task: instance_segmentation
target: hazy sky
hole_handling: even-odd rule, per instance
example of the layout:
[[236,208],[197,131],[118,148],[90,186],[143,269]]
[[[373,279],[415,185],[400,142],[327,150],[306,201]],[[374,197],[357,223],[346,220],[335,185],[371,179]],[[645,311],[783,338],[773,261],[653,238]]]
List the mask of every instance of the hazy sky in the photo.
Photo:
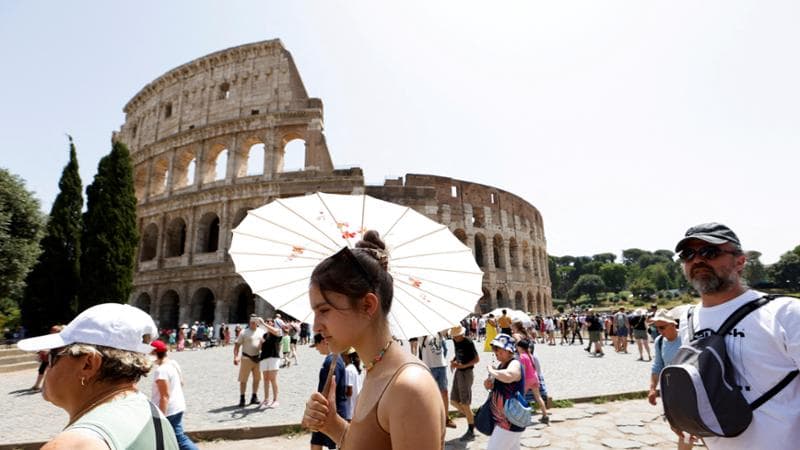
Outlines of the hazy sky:
[[368,1],[136,1],[5,1],[0,2],[0,142],[0,165],[23,177],[48,211],[57,192],[57,181],[69,155],[65,132],[75,138],[84,186],[91,184],[99,159],[110,151],[110,135],[124,122],[123,105],[145,85],[170,69],[211,52],[254,41],[279,38],[293,56],[310,96],[324,100],[327,143],[336,167],[361,166],[370,185],[408,173],[436,174],[492,185],[519,195],[542,211],[550,255],[588,255],[637,247],[650,250],[671,249],[689,225],[718,220],[734,228],[747,249],[760,250],[766,264],[800,243],[800,210],[797,197],[800,136],[800,3],[793,1],[591,1],[509,2],[425,1],[382,2]]

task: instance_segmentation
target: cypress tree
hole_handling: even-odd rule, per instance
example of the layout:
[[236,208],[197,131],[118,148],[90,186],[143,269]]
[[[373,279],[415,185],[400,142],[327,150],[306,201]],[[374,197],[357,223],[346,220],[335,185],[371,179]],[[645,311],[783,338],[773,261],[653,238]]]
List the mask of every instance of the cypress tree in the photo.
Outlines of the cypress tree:
[[41,242],[42,252],[35,266],[28,276],[24,300],[22,304],[22,314],[23,324],[34,334],[43,334],[54,324],[65,324],[74,317],[77,306],[77,296],[80,283],[80,244],[82,223],[81,218],[83,204],[82,187],[75,147],[71,136],[69,136],[69,161],[63,170],[59,183],[59,193],[54,201],[46,227],[45,235]]
[[109,302],[127,303],[132,287],[135,254],[138,240],[138,234],[136,226],[136,200],[133,181],[132,165],[129,151],[124,143],[114,142],[110,153],[100,160],[97,173],[91,185],[87,187],[87,210],[83,217],[82,252],[80,262],[81,284],[78,313],[95,304]]

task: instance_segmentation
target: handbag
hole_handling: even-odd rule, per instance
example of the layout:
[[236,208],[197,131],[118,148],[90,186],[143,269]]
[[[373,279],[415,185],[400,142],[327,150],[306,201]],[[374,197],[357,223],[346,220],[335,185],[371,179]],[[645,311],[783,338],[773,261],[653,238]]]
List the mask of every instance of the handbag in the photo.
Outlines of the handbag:
[[491,412],[491,393],[490,393],[483,405],[475,412],[474,423],[475,429],[488,436],[492,434],[495,424],[493,416]]
[[521,373],[521,377],[518,383],[517,391],[509,398],[504,403],[504,415],[511,424],[521,428],[525,428],[531,423],[532,409],[521,392],[524,391],[525,370],[524,366],[520,363]]

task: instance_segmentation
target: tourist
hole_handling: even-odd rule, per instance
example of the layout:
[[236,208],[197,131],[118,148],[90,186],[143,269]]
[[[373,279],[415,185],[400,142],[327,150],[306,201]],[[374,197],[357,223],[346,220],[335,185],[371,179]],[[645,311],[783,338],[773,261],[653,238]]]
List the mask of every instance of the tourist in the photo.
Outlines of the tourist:
[[650,381],[650,388],[648,394],[648,400],[652,405],[656,405],[657,389],[660,373],[663,368],[671,362],[681,345],[681,341],[678,336],[677,321],[664,309],[660,309],[652,318],[652,322],[660,334],[656,339],[654,346],[654,351],[655,357],[652,366]]
[[[687,322],[688,310],[681,316],[679,332],[682,342],[689,342],[719,328],[728,316],[743,305],[764,295],[759,292],[749,289],[741,278],[747,260],[737,236],[730,228],[718,223],[706,223],[690,228],[678,243],[675,250],[682,264],[686,278],[701,296],[701,301],[693,310],[691,328]],[[736,383],[745,399],[751,403],[786,379],[800,367],[800,301],[786,297],[778,297],[747,315],[736,325],[736,329],[724,337]],[[795,376],[785,387],[753,411],[751,423],[744,432],[735,437],[707,437],[703,440],[709,449],[796,449],[800,440],[800,377]],[[693,335],[689,336],[689,329],[696,330]]]
[[491,390],[489,404],[494,427],[487,444],[486,450],[504,450],[519,449],[522,432],[524,429],[509,422],[504,413],[504,407],[505,401],[515,396],[522,378],[522,367],[520,363],[515,357],[515,345],[511,336],[501,333],[491,342],[495,357],[498,362],[496,367],[490,366],[487,369],[489,373],[483,384],[485,388]]
[[497,320],[497,324],[499,328],[499,333],[504,333],[510,335],[511,333],[511,328],[512,320],[510,316],[508,316],[506,308],[501,310],[501,316]]
[[600,357],[605,356],[602,347],[601,335],[603,328],[603,321],[590,309],[587,314],[585,321],[589,335],[589,344],[585,351],[592,353],[590,349],[594,344],[594,355]]
[[[264,388],[263,402],[259,406],[262,408],[276,408],[279,406],[278,395],[278,390],[279,352],[279,348],[283,335],[282,330],[277,327],[273,319],[265,321],[259,317],[258,320],[259,326],[264,328],[266,331],[261,339],[261,345],[259,355],[260,362],[259,366],[263,376]],[[269,394],[270,387],[272,388],[273,400],[269,401]]]
[[469,441],[474,440],[474,414],[471,408],[472,394],[472,386],[474,378],[474,367],[479,361],[479,356],[472,341],[468,338],[464,336],[464,331],[463,327],[454,327],[450,333],[454,341],[455,355],[450,364],[450,370],[454,371],[453,378],[453,384],[450,396],[451,403],[467,420],[468,429],[460,438],[461,441]]
[[628,338],[630,326],[624,307],[620,307],[617,313],[613,314],[613,323],[615,331],[616,341],[615,351],[619,353],[628,353],[627,349],[628,345]]
[[177,351],[184,351],[186,342],[187,336],[188,325],[184,323],[179,327],[176,343],[177,347]]
[[157,340],[151,343],[153,353],[156,357],[151,396],[152,403],[157,406],[171,424],[180,450],[197,450],[197,446],[185,435],[182,420],[186,407],[186,403],[183,391],[184,382],[181,369],[178,363],[167,356],[168,348],[164,342]]
[[519,356],[518,358],[525,370],[525,386],[523,394],[525,394],[526,398],[533,397],[540,408],[542,413],[541,422],[546,424],[549,423],[549,417],[547,411],[546,405],[540,393],[540,384],[537,371],[533,362],[532,354],[530,351],[530,342],[526,337],[516,342],[516,349]]
[[[343,359],[339,353],[333,353],[328,343],[321,334],[315,334],[313,343],[311,347],[316,349],[325,358],[319,372],[317,392],[323,394],[328,378],[328,374],[331,369],[331,365],[334,365],[334,372],[330,387],[331,392],[328,398],[335,403],[335,408],[330,412],[346,420],[347,410],[346,380],[347,378],[345,365]],[[332,449],[337,447],[337,443],[326,433],[319,431],[313,431],[311,438],[311,450],[321,450],[322,446]]]
[[[425,336],[419,342],[418,338],[412,338],[412,353],[418,356],[429,369],[439,388],[445,410],[446,412],[449,408],[448,397],[448,382],[447,375],[446,344],[443,334],[440,332],[435,335]],[[451,428],[456,428],[455,424],[449,416],[446,418],[446,427]]]
[[486,329],[484,347],[483,352],[492,352],[490,343],[494,338],[498,332],[497,327],[497,322],[493,314],[489,313],[486,322]]
[[644,357],[643,348],[646,352],[648,357],[646,361],[651,361],[651,356],[647,331],[647,320],[646,311],[643,309],[636,309],[632,315],[628,316],[628,320],[630,324],[634,339],[636,343],[639,354],[638,361],[644,361],[643,355]]
[[345,394],[347,399],[344,417],[347,421],[351,421],[357,400],[363,384],[361,362],[357,352],[352,347],[342,354],[345,365]]
[[[252,375],[252,391],[250,404],[258,405],[259,401],[257,395],[259,384],[261,378],[260,367],[260,354],[262,339],[266,330],[258,326],[262,320],[254,314],[250,316],[248,328],[242,331],[236,339],[233,351],[234,355],[234,365],[240,366],[238,379],[240,387],[240,394],[239,407],[245,407],[245,395],[248,378]],[[243,359],[239,355],[240,347],[242,350]]]
[[324,432],[346,450],[403,448],[440,449],[444,446],[445,414],[436,383],[428,370],[417,358],[393,344],[388,318],[393,298],[393,279],[387,271],[388,255],[385,251],[385,246],[376,231],[368,231],[354,249],[344,248],[321,262],[313,271],[309,292],[311,307],[315,314],[313,330],[322,335],[332,351],[341,352],[352,346],[364,358],[366,373],[352,423],[348,424],[336,411],[332,405],[335,400],[332,394],[326,397],[318,393],[313,394],[307,403],[302,422],[305,427]]
[[[43,387],[43,398],[66,411],[69,417],[67,426],[46,444],[43,449],[103,448],[116,449],[150,449],[161,445],[168,450],[178,449],[176,438],[169,421],[135,386],[150,371],[152,364],[148,356],[152,349],[149,342],[158,332],[155,324],[148,314],[132,306],[115,303],[106,303],[91,307],[82,312],[59,332],[23,340],[18,343],[19,348],[25,351],[49,350],[48,378]],[[162,429],[161,442],[157,442],[157,426]]]

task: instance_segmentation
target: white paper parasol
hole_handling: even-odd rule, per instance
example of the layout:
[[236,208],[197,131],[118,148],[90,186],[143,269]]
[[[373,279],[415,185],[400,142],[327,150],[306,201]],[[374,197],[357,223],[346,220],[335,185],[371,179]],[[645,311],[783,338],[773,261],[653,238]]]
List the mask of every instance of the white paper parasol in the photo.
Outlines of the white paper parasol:
[[377,230],[386,244],[389,255],[388,269],[394,280],[394,298],[389,316],[393,334],[402,339],[432,334],[455,325],[466,315],[471,313],[482,294],[482,272],[478,267],[470,249],[460,242],[446,226],[433,221],[410,208],[363,195],[316,194],[275,200],[265,206],[249,211],[247,216],[233,232],[230,254],[237,270],[254,292],[274,306],[306,322],[314,320],[308,297],[310,274],[319,262],[346,246],[353,248],[367,230]]

